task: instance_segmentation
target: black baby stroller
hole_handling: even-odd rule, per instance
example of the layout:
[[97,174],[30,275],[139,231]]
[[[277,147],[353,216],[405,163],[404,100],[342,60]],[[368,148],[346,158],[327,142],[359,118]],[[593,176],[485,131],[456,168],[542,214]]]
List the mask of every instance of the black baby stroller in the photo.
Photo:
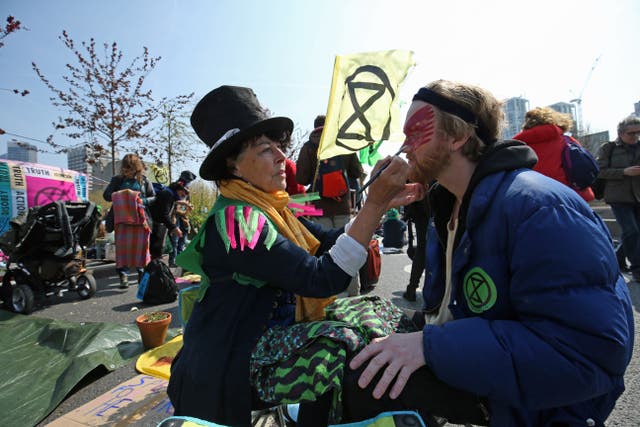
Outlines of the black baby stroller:
[[18,313],[29,314],[34,310],[36,298],[44,296],[61,295],[67,291],[76,291],[82,299],[89,299],[96,291],[96,281],[92,274],[87,270],[83,256],[85,247],[94,244],[100,220],[99,208],[92,202],[56,201],[43,206],[31,208],[26,212],[12,219],[10,223],[11,228],[0,237],[0,248],[8,257],[7,268],[0,287],[0,296],[6,308]]

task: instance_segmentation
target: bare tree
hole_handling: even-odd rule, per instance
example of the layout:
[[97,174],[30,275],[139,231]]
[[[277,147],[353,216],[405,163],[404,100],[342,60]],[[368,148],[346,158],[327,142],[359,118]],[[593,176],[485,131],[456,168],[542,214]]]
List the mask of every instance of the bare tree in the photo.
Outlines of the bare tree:
[[[20,30],[28,30],[24,27],[23,27],[20,21],[15,19],[13,16],[8,16],[6,19],[6,25],[4,28],[0,25],[0,48],[4,47],[4,39],[12,33],[16,32]],[[16,89],[0,88],[0,90],[14,93],[23,96],[29,95],[29,91],[25,89],[22,90]],[[6,131],[0,128],[0,135],[5,135]]]
[[[62,88],[55,86],[32,61],[32,67],[42,81],[55,94],[50,99],[53,105],[65,111],[67,117],[59,117],[57,122],[53,123],[54,129],[59,130],[72,139],[83,139],[88,150],[87,162],[92,163],[105,154],[111,152],[112,172],[116,174],[116,153],[118,147],[124,148],[134,141],[148,141],[150,136],[145,131],[157,114],[153,101],[151,90],[143,90],[144,80],[155,67],[160,57],[151,57],[147,48],[143,46],[143,53],[135,58],[127,65],[123,63],[123,54],[115,41],[110,45],[104,42],[102,56],[98,55],[95,39],[91,38],[89,42],[81,42],[81,48],[76,48],[74,41],[65,30],[59,38],[75,57],[76,65],[66,64],[67,74],[62,76],[65,83]],[[57,153],[67,152],[67,147],[55,142],[51,134],[47,140]]]
[[196,136],[188,123],[189,111],[184,110],[191,105],[193,94],[185,95],[179,95],[173,98],[163,98],[158,105],[159,125],[155,128],[153,136],[153,144],[148,149],[148,154],[155,160],[167,165],[169,173],[169,182],[173,182],[173,172],[177,165],[184,165],[188,162],[201,160],[205,153],[205,147]]
[[295,161],[297,159],[299,151],[307,140],[309,139],[310,131],[301,127],[296,123],[293,130],[291,137],[291,144],[286,153],[287,157]]

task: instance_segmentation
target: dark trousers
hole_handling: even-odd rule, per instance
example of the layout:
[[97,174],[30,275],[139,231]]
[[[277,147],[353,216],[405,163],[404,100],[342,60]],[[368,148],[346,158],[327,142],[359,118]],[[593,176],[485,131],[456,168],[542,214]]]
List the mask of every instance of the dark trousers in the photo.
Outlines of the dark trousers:
[[362,389],[357,385],[357,381],[364,368],[353,371],[347,367],[343,382],[343,424],[372,418],[384,411],[413,410],[419,413],[428,425],[437,425],[432,417],[436,416],[444,418],[455,424],[471,424],[484,426],[489,424],[488,403],[486,399],[473,394],[450,386],[438,379],[428,367],[423,367],[414,372],[410,377],[402,393],[395,399],[388,398],[388,392],[380,399],[374,399],[372,393],[383,372],[378,374],[366,389]]
[[611,203],[611,208],[616,220],[620,226],[622,231],[621,241],[624,253],[629,261],[631,270],[635,275],[640,274],[640,204]]
[[[488,399],[469,392],[452,387],[437,378],[429,368],[425,366],[412,373],[400,396],[395,399],[389,399],[388,392],[380,399],[373,399],[372,392],[384,372],[380,371],[366,389],[362,389],[357,385],[357,381],[366,366],[362,366],[355,372],[346,366],[343,384],[343,422],[352,422],[372,418],[384,411],[412,410],[418,412],[428,426],[435,426],[439,425],[434,416],[444,418],[450,423],[461,424],[489,425]],[[422,312],[409,309],[404,309],[405,315],[410,318],[419,331],[425,327],[425,320]]]
[[421,217],[419,221],[414,222],[416,230],[416,243],[415,250],[413,255],[410,276],[409,287],[417,290],[420,284],[420,279],[425,269],[426,263],[426,245],[427,227],[428,225],[427,218],[423,219]]
[[153,259],[162,257],[163,253],[164,244],[167,233],[167,228],[164,224],[154,221],[151,232],[150,237],[150,242],[149,249],[152,260]]
[[[488,404],[486,400],[468,392],[451,387],[436,378],[429,368],[424,367],[413,373],[400,396],[396,399],[391,399],[386,395],[380,399],[374,399],[372,393],[376,383],[381,378],[381,372],[366,389],[362,389],[357,385],[357,381],[364,368],[354,371],[346,367],[343,382],[342,398],[343,410],[341,423],[351,423],[373,418],[383,412],[392,411],[411,410],[419,413],[428,426],[439,425],[433,416],[445,418],[449,422],[456,424],[470,424],[485,426],[489,424]],[[297,427],[324,427],[328,425],[328,416],[332,400],[332,391],[321,396],[314,402],[308,402],[300,404],[297,423]]]

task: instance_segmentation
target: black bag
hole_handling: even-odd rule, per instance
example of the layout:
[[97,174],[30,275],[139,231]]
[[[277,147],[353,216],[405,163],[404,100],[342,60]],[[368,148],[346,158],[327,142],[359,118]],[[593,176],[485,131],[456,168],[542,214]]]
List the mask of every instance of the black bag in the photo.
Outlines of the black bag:
[[142,300],[148,304],[160,304],[174,302],[177,298],[179,290],[174,277],[168,266],[159,259],[153,259],[145,268],[144,273],[138,287],[137,298]]
[[593,185],[591,187],[594,194],[595,199],[600,200],[604,198],[604,194],[606,185],[606,180],[599,178],[597,178]]
[[[597,178],[591,187],[594,194],[595,199],[600,200],[604,198],[605,188],[606,188],[607,180],[601,178]],[[605,147],[604,146],[602,151],[605,156],[608,157],[608,167],[611,167],[611,158],[613,150],[615,143],[609,141]],[[606,150],[608,150],[608,154],[604,154]]]
[[105,218],[105,229],[107,233],[109,233],[113,232],[115,228],[114,219],[114,214],[113,207],[110,207]]

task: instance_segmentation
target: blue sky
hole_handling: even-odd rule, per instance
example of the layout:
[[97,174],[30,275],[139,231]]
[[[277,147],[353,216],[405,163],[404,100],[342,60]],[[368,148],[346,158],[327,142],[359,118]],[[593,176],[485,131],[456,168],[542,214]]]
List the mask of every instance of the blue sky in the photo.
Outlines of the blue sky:
[[[439,77],[482,85],[500,98],[524,96],[533,108],[577,97],[597,56],[601,58],[582,96],[584,120],[592,131],[609,130],[613,139],[617,122],[633,111],[633,103],[640,101],[638,41],[640,20],[640,2],[634,0],[576,1],[491,1],[325,0],[317,2],[302,0],[221,0],[217,1],[137,0],[84,1],[76,0],[1,0],[0,19],[12,14],[30,29],[9,35],[0,51],[0,88],[28,89],[32,94],[22,97],[0,90],[0,126],[8,132],[44,140],[52,131],[51,124],[60,114],[48,101],[50,94],[30,67],[33,60],[54,83],[59,83],[65,64],[74,59],[57,37],[66,29],[77,43],[93,37],[99,43],[116,41],[128,60],[142,53],[142,47],[147,45],[152,56],[163,57],[146,81],[156,98],[194,92],[198,99],[216,86],[228,84],[253,87],[261,102],[275,114],[289,116],[300,127],[308,131],[315,116],[326,111],[335,55],[389,49],[413,49],[417,64],[403,86],[401,97],[408,102],[417,88]],[[40,162],[66,167],[65,156],[40,154]],[[0,136],[0,152],[5,152],[10,136]]]

